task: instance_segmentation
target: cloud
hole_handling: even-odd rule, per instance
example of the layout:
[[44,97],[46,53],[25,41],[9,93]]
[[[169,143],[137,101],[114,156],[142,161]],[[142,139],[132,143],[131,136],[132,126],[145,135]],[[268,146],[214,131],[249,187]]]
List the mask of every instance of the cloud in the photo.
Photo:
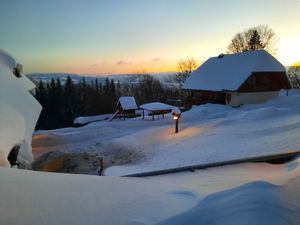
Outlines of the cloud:
[[134,63],[130,61],[120,60],[118,61],[114,64],[122,66],[123,65],[131,65]]
[[155,58],[151,61],[156,62],[161,60],[161,59],[157,57],[158,58]]
[[116,65],[122,65],[127,64],[125,61],[121,60],[120,60],[116,62]]
[[91,65],[89,66],[91,67],[96,67],[100,64],[96,63]]
[[96,67],[102,66],[108,64],[104,61],[102,62],[97,62],[93,64],[90,65],[91,68]]

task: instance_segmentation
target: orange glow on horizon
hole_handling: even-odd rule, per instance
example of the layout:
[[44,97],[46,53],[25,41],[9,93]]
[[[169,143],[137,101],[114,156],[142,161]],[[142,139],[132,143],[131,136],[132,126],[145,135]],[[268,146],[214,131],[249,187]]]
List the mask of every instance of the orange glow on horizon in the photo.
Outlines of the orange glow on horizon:
[[[84,62],[72,63],[66,64],[63,71],[69,73],[81,74],[86,75],[99,75],[122,74],[129,74],[148,73],[171,72],[177,71],[177,61],[173,62],[168,62],[161,60],[163,61],[155,63],[149,62],[132,62],[128,63],[124,62],[125,63],[118,65],[114,60],[113,62],[97,63]],[[91,60],[93,62],[96,60]]]
[[297,62],[293,64],[291,65],[295,67],[300,67],[300,61],[298,62]]
[[[134,55],[122,55],[118,56],[90,54],[83,54],[71,57],[62,53],[43,58],[35,58],[29,61],[23,61],[24,69],[25,73],[30,73],[34,72],[41,73],[58,73],[62,72],[67,73],[71,73],[85,75],[97,75],[128,74],[149,73],[172,72],[177,72],[178,68],[177,64],[179,60],[189,58],[194,58],[200,66],[207,58],[215,56],[222,52],[225,52],[226,41],[226,37],[215,37],[208,41],[200,42],[182,43],[175,47],[170,49],[166,49],[162,48],[158,51],[151,49],[146,49],[142,52],[135,53]],[[300,61],[300,44],[296,34],[291,37],[287,36],[281,39],[277,46],[278,50],[276,57],[284,66],[290,66],[295,63]],[[30,69],[35,68],[34,71],[26,71]],[[203,50],[205,45],[206,51],[204,52]],[[215,45],[211,43],[219,43]]]

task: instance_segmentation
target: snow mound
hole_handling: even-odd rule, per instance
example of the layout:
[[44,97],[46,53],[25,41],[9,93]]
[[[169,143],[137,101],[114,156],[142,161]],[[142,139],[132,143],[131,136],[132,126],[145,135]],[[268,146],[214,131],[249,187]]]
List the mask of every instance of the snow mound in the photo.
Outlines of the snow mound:
[[[250,183],[228,190],[218,193],[210,195],[202,200],[195,206],[191,209],[177,216],[158,224],[161,225],[177,225],[181,224],[198,225],[204,225],[208,224],[213,225],[230,225],[234,224],[245,225],[249,224],[254,225],[270,224],[277,225],[285,225],[298,224],[300,217],[295,211],[291,210],[290,202],[290,198],[281,199],[280,195],[284,195],[289,194],[288,189],[284,186],[278,186],[262,181],[259,181]],[[300,204],[300,197],[298,197],[292,201],[298,201],[298,207]],[[299,186],[300,182],[298,180],[297,185],[292,183],[292,187]]]

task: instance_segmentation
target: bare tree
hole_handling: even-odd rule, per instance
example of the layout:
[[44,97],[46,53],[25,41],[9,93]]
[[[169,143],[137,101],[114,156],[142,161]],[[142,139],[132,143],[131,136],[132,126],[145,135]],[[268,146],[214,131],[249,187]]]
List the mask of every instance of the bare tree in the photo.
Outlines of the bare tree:
[[289,77],[293,88],[298,88],[299,90],[300,86],[300,62],[294,64],[288,69],[287,73]]
[[278,41],[278,39],[275,33],[272,29],[265,25],[261,25],[259,26],[250,28],[238,33],[232,38],[231,42],[227,48],[227,52],[230,53],[237,53],[244,52],[252,50],[259,50],[263,49],[274,55],[275,55],[277,50],[276,45]]
[[189,76],[198,66],[198,64],[194,58],[189,58],[185,59],[182,59],[178,61],[177,66],[179,72],[175,75],[175,81],[182,85]]

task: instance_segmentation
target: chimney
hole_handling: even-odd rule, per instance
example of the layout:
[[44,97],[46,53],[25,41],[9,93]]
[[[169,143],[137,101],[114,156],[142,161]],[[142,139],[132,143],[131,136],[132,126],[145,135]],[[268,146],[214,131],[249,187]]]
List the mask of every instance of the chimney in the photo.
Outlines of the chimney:
[[218,58],[220,59],[224,57],[224,54],[222,53],[220,54],[219,54]]

